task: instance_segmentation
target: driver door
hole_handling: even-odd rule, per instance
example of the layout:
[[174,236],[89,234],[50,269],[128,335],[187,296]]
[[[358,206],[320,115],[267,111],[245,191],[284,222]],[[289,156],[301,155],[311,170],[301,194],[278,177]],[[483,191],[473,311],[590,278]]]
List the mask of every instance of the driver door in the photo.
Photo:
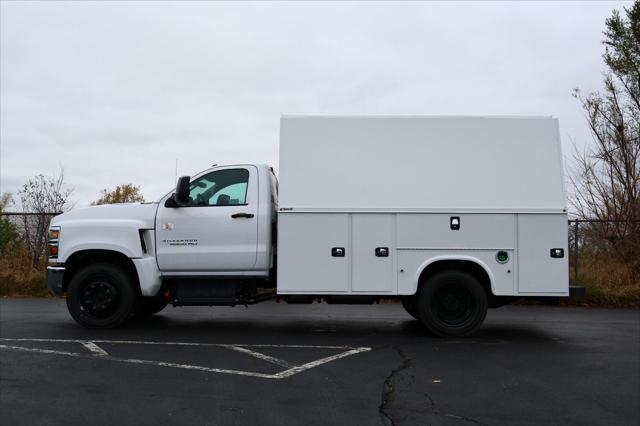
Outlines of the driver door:
[[229,272],[250,270],[255,266],[257,256],[258,178],[257,168],[253,166],[232,166],[218,169],[193,179],[190,185],[190,201],[188,206],[180,207],[165,207],[166,198],[161,202],[156,219],[156,247],[158,264],[161,272]]

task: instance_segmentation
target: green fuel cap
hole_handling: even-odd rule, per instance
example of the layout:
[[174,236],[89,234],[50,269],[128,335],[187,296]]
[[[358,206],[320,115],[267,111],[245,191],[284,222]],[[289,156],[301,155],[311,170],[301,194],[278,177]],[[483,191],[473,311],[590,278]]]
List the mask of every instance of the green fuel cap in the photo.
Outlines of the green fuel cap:
[[509,255],[507,251],[501,250],[502,251],[498,251],[496,255],[496,260],[497,262],[502,264],[506,263],[509,259]]

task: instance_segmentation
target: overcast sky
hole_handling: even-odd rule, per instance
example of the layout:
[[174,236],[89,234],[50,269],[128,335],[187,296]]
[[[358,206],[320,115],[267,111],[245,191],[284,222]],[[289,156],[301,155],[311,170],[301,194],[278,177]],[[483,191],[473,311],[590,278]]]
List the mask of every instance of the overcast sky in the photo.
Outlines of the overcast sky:
[[78,207],[99,197],[99,190],[130,182],[140,185],[147,200],[154,200],[175,185],[175,162],[178,158],[178,174],[193,174],[215,163],[264,162],[277,167],[279,118],[283,114],[549,115],[559,117],[565,155],[570,151],[573,140],[580,145],[591,141],[582,111],[571,93],[576,85],[588,92],[602,87],[602,32],[607,16],[631,2],[450,3],[262,3],[42,2],[37,3],[1,1],[1,102],[0,191],[16,193],[27,178],[40,173],[51,176],[62,166]]

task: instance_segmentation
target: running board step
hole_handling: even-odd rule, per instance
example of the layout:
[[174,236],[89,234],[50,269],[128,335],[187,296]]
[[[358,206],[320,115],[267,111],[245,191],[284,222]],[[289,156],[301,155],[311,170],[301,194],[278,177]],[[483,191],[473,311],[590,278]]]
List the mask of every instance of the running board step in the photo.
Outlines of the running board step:
[[174,279],[167,282],[168,287],[168,299],[173,306],[230,306],[254,304],[266,300],[275,298],[276,294],[275,289],[257,288],[252,281],[234,280],[190,279]]
[[234,306],[241,303],[236,298],[206,297],[174,297],[171,302],[173,306]]

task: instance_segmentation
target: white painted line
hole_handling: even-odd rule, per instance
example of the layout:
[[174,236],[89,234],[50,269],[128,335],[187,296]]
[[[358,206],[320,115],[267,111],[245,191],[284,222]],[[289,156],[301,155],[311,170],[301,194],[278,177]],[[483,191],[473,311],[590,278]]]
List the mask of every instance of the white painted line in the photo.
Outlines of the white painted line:
[[285,344],[234,344],[234,346],[245,346],[257,348],[263,347],[274,348],[291,348],[314,349],[312,348],[321,349],[350,349],[353,347],[347,346],[334,346],[328,345],[330,346],[314,345],[301,345],[291,344],[293,345]]
[[[4,349],[37,353],[106,360],[127,363],[158,366],[193,370],[214,373],[219,373],[270,379],[280,379],[287,378],[299,373],[335,360],[371,350],[371,348],[365,347],[354,348],[347,346],[290,345],[275,345],[261,344],[257,345],[243,344],[219,344],[180,342],[119,341],[115,340],[104,340],[94,339],[90,340],[68,339],[38,339],[16,338],[0,338],[0,341],[11,342],[40,342],[63,343],[78,343],[91,352],[92,356],[82,353],[7,345],[0,344],[0,349]],[[246,354],[261,360],[289,368],[276,374],[268,374],[248,371],[213,368],[195,365],[182,364],[149,360],[122,358],[111,356],[95,343],[122,344],[160,345],[197,346],[220,347]],[[345,349],[346,351],[298,366],[277,358],[248,349],[248,347],[298,348],[321,349]]]
[[93,355],[98,356],[109,356],[109,354],[104,350],[94,343],[92,342],[84,342],[82,343],[81,343],[83,347],[93,353]]
[[276,379],[280,378],[271,374],[267,374],[235,370],[222,369],[212,368],[194,365],[180,364],[157,361],[121,358],[108,356],[109,357],[91,357],[83,354],[63,351],[41,349],[37,348],[31,348],[16,346],[0,345],[0,349],[5,349],[29,352],[49,354],[62,355],[83,358],[89,358],[128,363],[150,365],[177,368],[202,371],[216,373],[222,373],[231,374],[254,377]]
[[287,361],[277,358],[258,352],[249,349],[245,347],[238,346],[232,345],[225,345],[224,347],[228,349],[249,355],[258,359],[287,368],[295,367],[295,364],[290,363]]
[[8,349],[13,350],[33,352],[37,353],[50,354],[63,355],[81,357],[83,354],[64,351],[53,350],[34,348],[30,348],[15,346],[4,345],[0,345],[0,349]]
[[274,376],[279,379],[286,378],[304,371],[338,359],[353,355],[364,352],[370,351],[372,348],[364,347],[360,347],[344,352],[331,356],[314,361],[298,366],[292,368],[276,374]]
[[311,349],[315,348],[322,349],[353,349],[352,347],[343,345],[338,346],[332,345],[325,346],[321,345],[273,344],[255,344],[235,343],[231,344],[209,343],[183,342],[169,342],[147,341],[134,341],[112,340],[90,339],[92,340],[70,339],[56,339],[34,338],[0,338],[0,341],[25,342],[41,342],[64,343],[81,343],[88,342],[114,344],[129,344],[152,345],[167,345],[190,346],[202,346],[225,347],[229,346],[250,347],[261,348],[259,347],[288,348],[307,348]]

